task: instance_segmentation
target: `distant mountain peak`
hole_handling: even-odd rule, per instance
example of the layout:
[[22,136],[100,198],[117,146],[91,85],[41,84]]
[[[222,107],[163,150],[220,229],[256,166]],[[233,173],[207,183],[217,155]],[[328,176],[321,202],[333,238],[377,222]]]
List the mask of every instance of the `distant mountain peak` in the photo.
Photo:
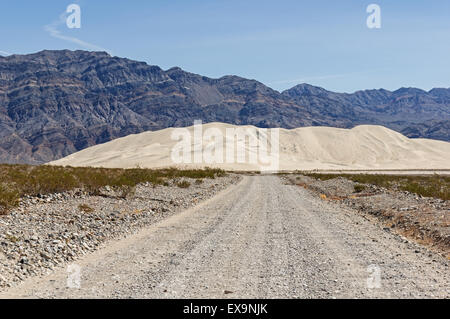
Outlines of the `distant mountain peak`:
[[321,95],[326,94],[330,91],[328,91],[320,87],[311,85],[306,83],[302,83],[282,92],[283,95],[292,97],[296,97],[300,95]]
[[402,87],[398,89],[392,92],[392,93],[397,95],[398,94],[425,94],[429,93],[424,90],[418,88],[410,87]]

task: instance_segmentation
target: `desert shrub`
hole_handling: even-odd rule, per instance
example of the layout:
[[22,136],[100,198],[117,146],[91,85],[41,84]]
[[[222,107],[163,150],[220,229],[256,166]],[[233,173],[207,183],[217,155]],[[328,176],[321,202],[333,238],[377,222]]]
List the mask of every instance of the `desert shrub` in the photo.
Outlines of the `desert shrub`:
[[85,204],[80,204],[78,207],[80,211],[82,211],[86,213],[89,213],[94,211],[95,210],[91,207]]
[[391,189],[407,191],[422,196],[439,198],[445,200],[450,200],[450,176],[447,176],[435,174],[431,176],[427,175],[415,176],[417,175],[398,175],[376,174],[331,174],[309,173],[302,173],[302,174],[316,179],[327,180],[339,177],[343,177],[361,184],[370,184]]
[[365,190],[366,188],[366,186],[362,184],[356,184],[354,187],[354,192],[359,193]]
[[[164,169],[143,169],[139,168],[127,169],[116,169],[84,167],[64,167],[41,165],[42,166],[22,165],[12,165],[4,164],[0,166],[0,182],[0,214],[5,213],[11,208],[18,204],[20,197],[27,195],[35,196],[41,194],[57,193],[71,190],[77,188],[83,189],[93,195],[100,194],[101,187],[110,186],[121,193],[121,197],[125,198],[133,194],[137,184],[148,182],[154,185],[169,185],[168,180],[172,180],[185,177],[196,179],[214,178],[226,175],[225,171],[218,169],[202,169],[180,170],[172,168]],[[185,188],[191,185],[182,184]]]
[[189,188],[191,184],[190,182],[186,181],[180,181],[182,182],[178,182],[177,185],[178,187],[183,188]]
[[0,215],[5,214],[6,214],[8,210],[12,207],[16,206],[18,203],[20,198],[19,193],[17,190],[8,188],[7,186],[0,184]]

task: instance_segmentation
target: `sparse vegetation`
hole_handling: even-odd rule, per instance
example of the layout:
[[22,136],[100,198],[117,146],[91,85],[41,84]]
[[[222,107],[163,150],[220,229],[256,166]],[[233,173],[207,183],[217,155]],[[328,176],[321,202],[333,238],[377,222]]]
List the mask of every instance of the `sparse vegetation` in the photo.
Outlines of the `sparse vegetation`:
[[178,182],[177,185],[178,187],[182,188],[186,188],[190,187],[191,184],[187,181],[180,181],[182,182]]
[[186,177],[184,178],[203,179],[208,178],[212,179],[223,176],[226,174],[223,170],[217,169],[202,169],[180,170],[171,168],[158,170],[137,168],[129,169],[83,168],[48,166],[12,165],[0,165],[0,214],[5,214],[11,208],[17,206],[20,198],[26,195],[35,196],[41,194],[49,194],[67,191],[78,188],[82,189],[93,195],[98,195],[102,187],[109,186],[116,190],[120,190],[124,198],[133,194],[136,185],[146,182],[149,182],[155,185],[168,185],[168,180]]
[[366,188],[367,187],[363,184],[358,184],[354,186],[354,191],[355,193],[359,193],[365,190]]
[[20,239],[12,235],[8,234],[5,235],[5,236],[7,240],[8,240],[13,243],[19,242],[20,240]]
[[[327,180],[339,177],[343,177],[361,184],[371,184],[391,189],[406,191],[427,197],[433,197],[448,200],[450,199],[450,176],[439,175],[435,174],[431,176],[399,175],[369,174],[331,174],[309,173],[301,173],[304,175],[322,180]],[[357,188],[360,189],[360,185],[355,185],[355,192],[358,192]]]
[[5,214],[7,213],[8,209],[18,204],[19,196],[18,191],[13,189],[11,189],[6,185],[0,184],[0,215]]
[[78,207],[80,211],[82,211],[86,213],[89,213],[94,211],[95,210],[91,207],[85,204],[80,204]]

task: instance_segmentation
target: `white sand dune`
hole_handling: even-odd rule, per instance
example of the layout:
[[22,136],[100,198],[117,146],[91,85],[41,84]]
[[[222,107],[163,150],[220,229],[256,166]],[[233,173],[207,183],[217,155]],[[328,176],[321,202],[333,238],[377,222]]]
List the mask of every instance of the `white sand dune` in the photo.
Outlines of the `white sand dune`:
[[[381,126],[363,125],[350,129],[344,129],[325,127],[307,127],[288,130],[279,128],[279,161],[276,165],[278,170],[308,170],[317,169],[324,170],[349,169],[372,170],[399,169],[397,170],[450,169],[450,143],[446,142],[426,139],[409,139],[401,134]],[[174,127],[162,130],[131,135],[88,148],[51,163],[51,165],[132,168],[139,166],[143,168],[178,167],[218,167],[229,170],[257,170],[266,168],[267,163],[257,162],[249,162],[250,154],[259,155],[260,145],[245,145],[247,157],[245,163],[236,163],[236,156],[227,163],[225,145],[237,151],[235,144],[228,139],[202,140],[202,145],[198,144],[198,150],[192,149],[189,154],[221,154],[216,150],[222,150],[223,154],[221,163],[207,162],[202,158],[202,163],[178,163],[173,160],[172,151],[179,141],[172,138],[172,134],[178,132]],[[264,141],[262,137],[267,136],[270,146],[272,133],[250,126],[238,126],[221,123],[209,123],[202,126],[203,133],[213,130],[225,134],[227,129],[243,128],[259,141]],[[184,128],[185,133],[189,132],[194,140],[194,127]],[[269,146],[269,155],[272,150]],[[189,156],[193,162],[194,157]]]

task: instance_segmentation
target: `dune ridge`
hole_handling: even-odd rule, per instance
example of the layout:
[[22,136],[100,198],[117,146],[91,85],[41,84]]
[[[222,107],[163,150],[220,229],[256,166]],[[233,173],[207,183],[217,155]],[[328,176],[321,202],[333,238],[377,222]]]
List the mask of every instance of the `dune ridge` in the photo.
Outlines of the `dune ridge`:
[[[426,139],[410,139],[399,133],[381,126],[367,125],[363,125],[348,129],[325,127],[305,127],[293,129],[279,129],[279,153],[277,169],[282,170],[310,170],[317,169],[321,170],[352,169],[382,170],[387,169],[409,170],[414,169],[450,169],[450,143],[441,141]],[[172,151],[179,141],[173,139],[172,135],[177,128],[169,128],[158,131],[150,131],[119,138],[104,144],[96,145],[58,160],[49,163],[50,165],[128,168],[140,167],[145,168],[177,167],[181,168],[194,167],[217,167],[229,170],[257,170],[264,167],[265,163],[235,163],[204,163],[177,163],[173,161]],[[260,143],[261,136],[267,136],[269,146],[271,142],[267,129],[260,129],[253,126],[239,126],[216,122],[202,125],[202,133],[211,129],[219,130],[226,136],[226,129],[233,129],[242,128],[250,132],[257,132],[256,137]],[[203,145],[196,150],[193,146],[190,153],[201,152],[210,152],[212,148],[221,149],[226,153],[225,145],[226,138],[221,143],[216,140],[203,140]],[[251,146],[247,143],[245,147],[248,160],[250,153],[259,154],[260,144]],[[183,129],[194,136],[194,126]],[[268,152],[272,151],[270,146]]]

